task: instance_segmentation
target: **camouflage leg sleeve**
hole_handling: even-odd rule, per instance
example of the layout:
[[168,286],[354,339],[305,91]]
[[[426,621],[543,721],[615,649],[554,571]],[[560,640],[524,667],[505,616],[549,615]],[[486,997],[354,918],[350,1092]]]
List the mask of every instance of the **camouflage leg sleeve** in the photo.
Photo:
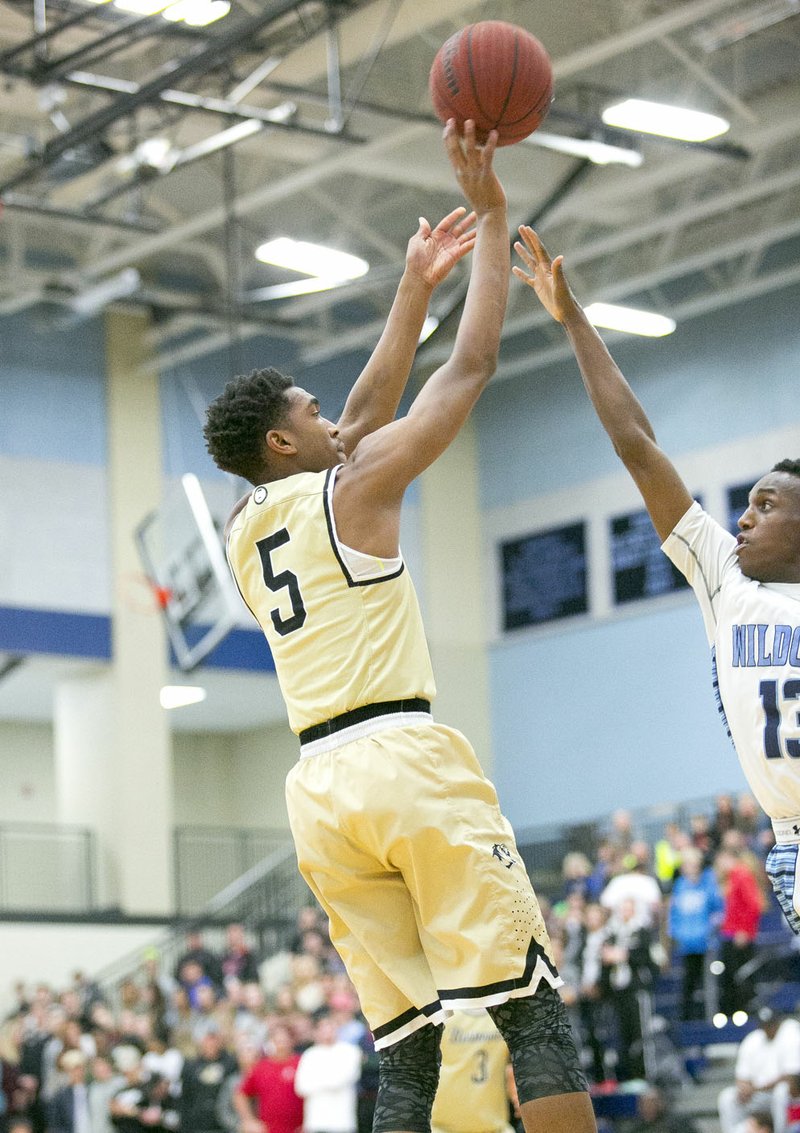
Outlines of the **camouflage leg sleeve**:
[[427,1025],[400,1041],[378,1052],[379,1062],[379,1085],[372,1133],[429,1133],[431,1111],[438,1083],[440,1060],[441,1026]]
[[509,1048],[520,1103],[560,1094],[586,1091],[588,1086],[581,1068],[566,1010],[557,992],[543,981],[533,996],[511,1000],[488,1010]]

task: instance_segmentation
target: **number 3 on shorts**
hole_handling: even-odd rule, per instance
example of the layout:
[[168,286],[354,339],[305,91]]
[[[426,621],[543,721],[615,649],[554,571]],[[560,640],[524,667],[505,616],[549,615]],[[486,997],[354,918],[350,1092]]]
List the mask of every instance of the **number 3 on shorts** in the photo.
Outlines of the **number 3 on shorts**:
[[269,613],[275,629],[281,636],[285,636],[301,628],[305,622],[307,614],[303,601],[297,576],[287,569],[276,574],[273,566],[271,556],[274,551],[290,541],[289,531],[283,528],[256,542],[262,565],[265,585],[273,592],[278,593],[286,588],[290,599],[292,611],[291,616],[284,618],[277,607]]

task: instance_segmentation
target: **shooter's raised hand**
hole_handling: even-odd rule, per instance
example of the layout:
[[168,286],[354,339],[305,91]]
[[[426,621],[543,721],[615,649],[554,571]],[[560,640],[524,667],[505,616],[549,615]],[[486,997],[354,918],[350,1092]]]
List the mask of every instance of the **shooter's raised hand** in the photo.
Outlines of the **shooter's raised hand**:
[[498,139],[497,131],[491,130],[484,145],[478,145],[474,120],[467,120],[463,127],[463,137],[459,135],[455,119],[450,119],[445,126],[444,135],[445,147],[461,188],[475,212],[479,215],[497,208],[506,208],[506,195],[493,167],[493,159]]

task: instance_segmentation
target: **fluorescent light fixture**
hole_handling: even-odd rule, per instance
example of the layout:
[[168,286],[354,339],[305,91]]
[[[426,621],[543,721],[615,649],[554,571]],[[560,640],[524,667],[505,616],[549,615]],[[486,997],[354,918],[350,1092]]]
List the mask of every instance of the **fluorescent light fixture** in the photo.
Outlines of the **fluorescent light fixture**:
[[639,167],[643,161],[642,153],[635,150],[590,139],[581,139],[563,135],[558,135],[538,130],[526,140],[532,144],[574,156],[587,159],[598,165],[615,164],[623,164],[633,168]]
[[163,708],[169,710],[201,702],[206,699],[207,693],[205,689],[199,686],[177,685],[166,685],[160,689],[160,703]]
[[602,121],[610,126],[692,142],[702,142],[723,134],[729,129],[728,121],[718,116],[686,108],[670,106],[666,104],[631,98],[606,108],[602,113]]
[[114,7],[120,10],[142,16],[151,16],[163,11],[170,0],[114,0]]
[[440,321],[435,315],[427,315],[422,327],[418,341],[418,345],[424,343],[434,332],[438,328]]
[[205,26],[227,15],[231,6],[229,0],[179,0],[179,2],[172,4],[163,12],[164,18],[174,22],[182,21],[191,26]]
[[260,261],[311,276],[319,277],[329,281],[329,287],[340,281],[358,278],[369,270],[369,264],[361,258],[327,247],[286,237],[279,237],[263,244],[258,247],[255,254]]
[[585,309],[586,316],[593,325],[606,328],[649,337],[661,337],[671,333],[677,328],[674,319],[651,312],[600,302],[594,302]]
[[319,277],[311,277],[311,278],[287,282],[281,284],[271,285],[248,292],[245,299],[250,302],[258,302],[276,299],[287,298],[330,290],[340,286],[348,281]]

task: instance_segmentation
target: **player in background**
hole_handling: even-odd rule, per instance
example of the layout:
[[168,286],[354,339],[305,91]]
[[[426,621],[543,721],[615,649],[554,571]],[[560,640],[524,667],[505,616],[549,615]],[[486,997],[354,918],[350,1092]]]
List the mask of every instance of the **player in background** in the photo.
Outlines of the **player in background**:
[[510,1066],[508,1049],[499,1032],[485,1009],[457,1010],[445,1023],[442,1036],[441,1049],[442,1058],[439,1084],[432,1112],[432,1133],[515,1133],[509,1119],[513,1088],[508,1071]]
[[229,522],[228,557],[240,590],[269,639],[291,726],[300,738],[301,757],[286,779],[287,806],[301,872],[330,918],[331,938],[344,960],[375,1039],[380,1078],[374,1125],[375,1133],[427,1133],[439,1069],[440,1025],[454,1008],[487,1006],[510,1050],[526,1129],[556,1133],[590,1133],[596,1125],[565,1011],[555,988],[561,984],[536,898],[493,790],[465,738],[429,715],[435,688],[419,607],[399,550],[400,507],[406,489],[453,441],[495,369],[510,279],[507,199],[493,168],[496,133],[482,147],[476,143],[474,122],[466,122],[462,142],[452,121],[445,127],[445,147],[462,190],[477,215],[471,279],[451,356],[427,381],[404,418],[393,420],[408,373],[428,297],[392,324],[382,340],[389,353],[379,381],[358,379],[337,425],[321,417],[318,400],[275,371],[260,371],[230,383],[209,409],[204,435],[219,467],[248,478],[256,487],[237,507]]
[[672,463],[659,447],[645,412],[571,291],[563,271],[563,257],[552,261],[534,231],[523,225],[515,248],[526,268],[514,267],[513,272],[533,289],[549,314],[563,325],[575,353],[589,397],[618,454],[638,486],[665,552],[690,582],[699,601],[712,654],[713,682],[719,710],[754,795],[772,822],[777,845],[770,851],[766,867],[778,900],[793,931],[800,935],[800,879],[796,868],[800,838],[800,460],[782,460],[750,490],[748,506],[738,521],[739,535],[734,538],[694,501]]

